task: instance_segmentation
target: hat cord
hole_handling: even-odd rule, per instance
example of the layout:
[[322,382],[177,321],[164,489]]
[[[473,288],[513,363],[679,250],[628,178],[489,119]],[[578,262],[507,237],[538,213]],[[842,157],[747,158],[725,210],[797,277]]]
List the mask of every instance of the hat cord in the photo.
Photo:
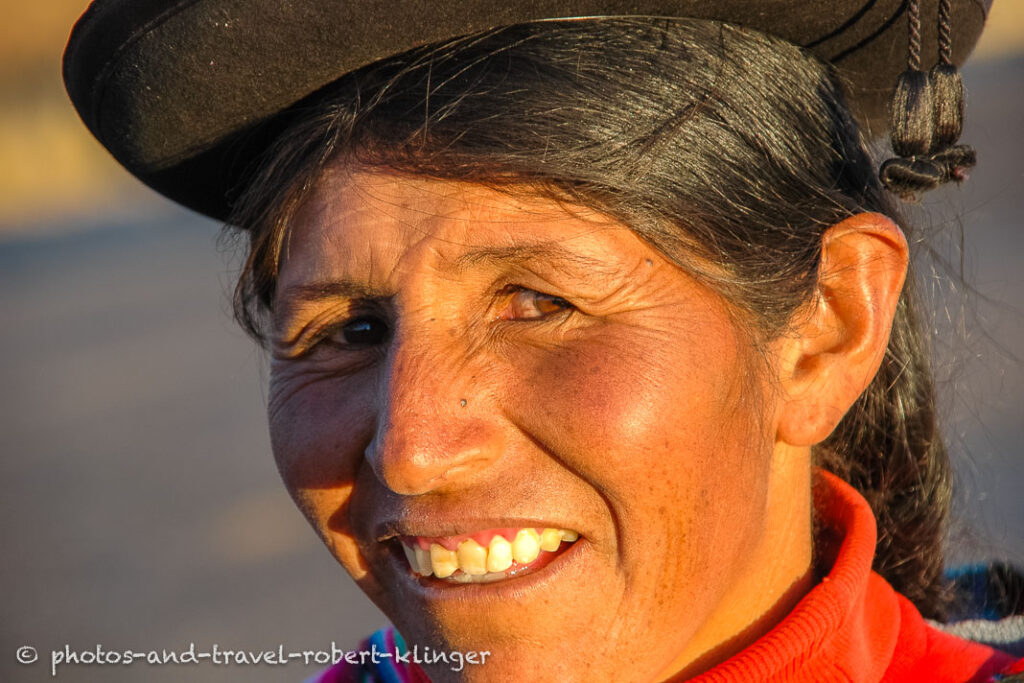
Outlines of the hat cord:
[[892,99],[891,124],[891,142],[893,151],[897,156],[886,161],[880,168],[879,177],[888,189],[906,200],[917,200],[920,194],[950,181],[961,182],[967,178],[967,172],[976,164],[976,152],[971,146],[956,144],[962,130],[964,114],[964,95],[961,76],[952,59],[951,0],[938,0],[938,62],[927,72],[922,72],[921,64],[920,0],[908,0],[908,67],[899,77]]

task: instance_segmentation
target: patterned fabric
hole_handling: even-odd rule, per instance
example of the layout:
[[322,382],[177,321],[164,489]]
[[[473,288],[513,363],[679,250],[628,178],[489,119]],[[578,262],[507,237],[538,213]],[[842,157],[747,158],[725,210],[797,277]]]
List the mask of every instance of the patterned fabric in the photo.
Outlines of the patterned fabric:
[[995,562],[990,564],[978,564],[955,567],[947,571],[947,577],[953,582],[956,595],[947,623],[928,622],[934,627],[961,638],[981,643],[1019,657],[1024,657],[1024,574],[1007,562]]
[[321,674],[310,679],[308,683],[430,683],[429,678],[412,660],[413,656],[401,635],[392,627],[387,627],[376,632],[360,644],[357,653],[370,653],[360,661],[343,661]]
[[951,621],[960,621],[970,619],[1000,620],[1017,615],[1024,615],[1024,574],[1007,562],[995,562],[990,564],[976,564],[953,568],[947,571],[947,577],[953,582],[959,598],[953,606]]

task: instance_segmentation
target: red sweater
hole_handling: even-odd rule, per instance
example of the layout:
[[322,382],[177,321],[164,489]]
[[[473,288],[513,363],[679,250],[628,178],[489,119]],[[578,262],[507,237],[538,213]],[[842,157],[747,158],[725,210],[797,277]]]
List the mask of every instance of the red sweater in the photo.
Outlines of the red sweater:
[[990,648],[954,637],[930,627],[910,601],[895,591],[881,576],[871,570],[876,542],[876,524],[867,502],[857,491],[830,473],[819,471],[815,484],[815,507],[823,537],[817,538],[819,546],[838,545],[830,571],[772,631],[735,656],[693,680],[702,683],[744,681],[777,681],[817,683],[821,681],[931,683],[985,682],[1014,663],[1014,658]]
[[[1000,673],[1016,673],[1024,670],[1024,662],[985,646],[950,636],[929,626],[914,606],[871,569],[876,541],[876,524],[866,500],[850,486],[830,473],[818,471],[815,486],[815,505],[820,530],[817,540],[819,556],[835,554],[827,574],[775,628],[737,655],[691,680],[695,683],[748,683],[754,681],[819,683],[833,681],[848,683],[987,683]],[[428,681],[426,675],[414,663],[395,665],[392,660],[384,660],[387,673],[344,663],[331,668],[315,681],[319,683],[344,683],[368,680]],[[370,640],[395,648],[395,633],[390,628],[373,636]]]

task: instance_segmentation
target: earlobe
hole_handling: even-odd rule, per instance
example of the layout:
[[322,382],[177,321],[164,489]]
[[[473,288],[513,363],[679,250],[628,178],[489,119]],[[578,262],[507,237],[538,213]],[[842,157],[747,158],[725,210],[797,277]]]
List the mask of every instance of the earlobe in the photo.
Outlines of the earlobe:
[[791,333],[780,339],[777,350],[778,376],[783,396],[778,428],[778,439],[793,446],[811,446],[825,439],[872,380],[884,356],[908,267],[909,251],[903,232],[887,216],[862,212],[831,227],[823,236],[817,289],[812,300],[793,317]]

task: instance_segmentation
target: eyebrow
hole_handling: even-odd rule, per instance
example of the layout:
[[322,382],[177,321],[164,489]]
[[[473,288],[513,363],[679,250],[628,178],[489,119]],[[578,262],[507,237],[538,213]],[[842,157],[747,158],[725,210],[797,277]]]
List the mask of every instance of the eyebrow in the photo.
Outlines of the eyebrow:
[[589,272],[606,270],[610,267],[605,261],[574,252],[555,243],[545,243],[535,245],[485,248],[472,251],[457,258],[454,263],[455,268],[461,270],[474,265],[491,264],[517,265],[540,258],[556,264],[574,266]]

